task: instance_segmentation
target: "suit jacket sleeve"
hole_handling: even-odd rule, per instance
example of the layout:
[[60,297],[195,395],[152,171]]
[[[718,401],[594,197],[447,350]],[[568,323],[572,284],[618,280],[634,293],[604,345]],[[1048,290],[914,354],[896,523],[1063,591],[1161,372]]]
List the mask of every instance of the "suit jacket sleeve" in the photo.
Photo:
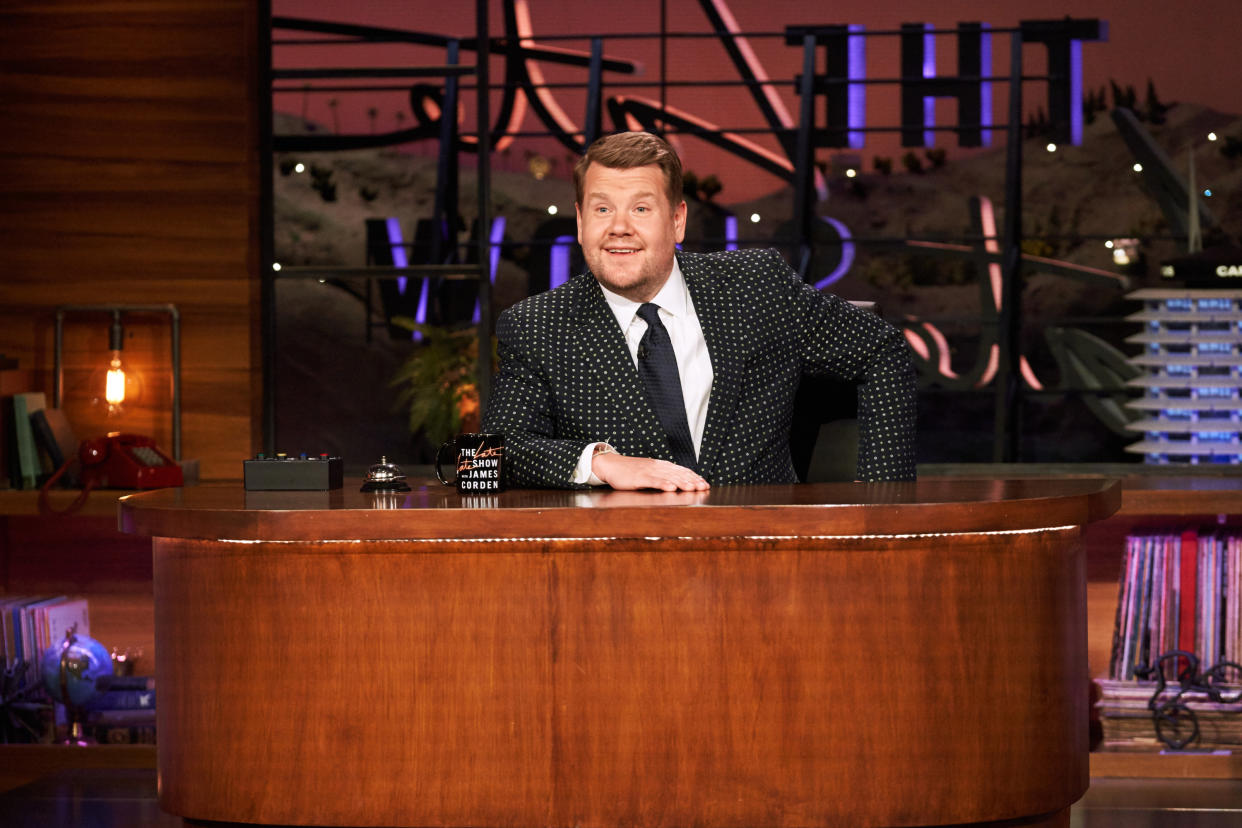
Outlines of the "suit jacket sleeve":
[[802,362],[804,373],[825,373],[857,384],[859,441],[857,476],[864,481],[914,480],[916,475],[916,377],[908,349],[901,331],[873,313],[857,308],[837,296],[820,292],[789,270],[794,301],[801,319]]
[[508,485],[521,487],[560,488],[585,488],[571,483],[574,470],[583,451],[591,441],[558,439],[556,435],[556,401],[547,372],[548,366],[539,358],[541,335],[547,332],[537,331],[518,306],[501,314],[497,322],[499,368],[488,403],[483,425],[485,431],[505,434],[505,477]]

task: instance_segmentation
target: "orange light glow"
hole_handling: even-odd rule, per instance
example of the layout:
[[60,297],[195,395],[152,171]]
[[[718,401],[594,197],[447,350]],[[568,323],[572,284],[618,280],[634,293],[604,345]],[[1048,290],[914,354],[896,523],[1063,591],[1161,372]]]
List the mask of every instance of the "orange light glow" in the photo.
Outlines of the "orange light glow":
[[110,363],[106,378],[105,398],[109,405],[119,405],[124,401],[125,397],[126,376],[121,364],[119,353],[114,351]]

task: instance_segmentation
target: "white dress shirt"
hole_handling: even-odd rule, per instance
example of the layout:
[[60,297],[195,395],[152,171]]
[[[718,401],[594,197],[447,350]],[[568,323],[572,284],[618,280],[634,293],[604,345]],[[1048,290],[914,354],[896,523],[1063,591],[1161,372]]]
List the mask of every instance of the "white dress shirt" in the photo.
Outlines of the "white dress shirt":
[[[659,307],[659,317],[669,335],[676,359],[687,419],[696,456],[700,453],[713,377],[712,365],[700,323],[679,265],[675,261],[669,278],[651,302]],[[639,344],[648,326],[637,314],[640,304],[600,286],[601,290],[623,333],[636,369]],[[596,443],[586,446],[575,470],[573,483],[604,484],[590,470]]]

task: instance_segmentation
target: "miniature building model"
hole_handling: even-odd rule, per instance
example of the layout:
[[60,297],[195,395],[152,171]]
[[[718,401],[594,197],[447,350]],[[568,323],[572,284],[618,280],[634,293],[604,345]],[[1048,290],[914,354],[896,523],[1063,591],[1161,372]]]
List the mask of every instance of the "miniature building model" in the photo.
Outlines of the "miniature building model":
[[1127,407],[1141,411],[1143,416],[1126,427],[1143,433],[1143,439],[1125,449],[1129,452],[1143,454],[1147,463],[1170,464],[1239,463],[1242,459],[1240,436],[1242,404],[1238,391],[1242,388],[1242,290],[1176,289],[1145,289],[1130,294],[1128,298],[1144,302],[1142,310],[1126,318],[1143,324],[1143,331],[1126,340],[1143,346],[1143,354],[1128,360],[1144,372],[1127,384],[1145,389],[1144,397],[1127,403]]

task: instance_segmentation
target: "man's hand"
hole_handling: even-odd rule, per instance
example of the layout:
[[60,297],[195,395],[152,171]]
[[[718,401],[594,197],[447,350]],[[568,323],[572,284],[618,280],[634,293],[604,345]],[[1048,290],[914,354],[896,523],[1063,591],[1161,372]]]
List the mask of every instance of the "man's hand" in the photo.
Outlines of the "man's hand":
[[703,491],[711,488],[706,480],[690,469],[664,460],[626,456],[610,451],[596,456],[592,462],[592,471],[601,481],[617,490],[656,489],[668,492],[677,491]]

